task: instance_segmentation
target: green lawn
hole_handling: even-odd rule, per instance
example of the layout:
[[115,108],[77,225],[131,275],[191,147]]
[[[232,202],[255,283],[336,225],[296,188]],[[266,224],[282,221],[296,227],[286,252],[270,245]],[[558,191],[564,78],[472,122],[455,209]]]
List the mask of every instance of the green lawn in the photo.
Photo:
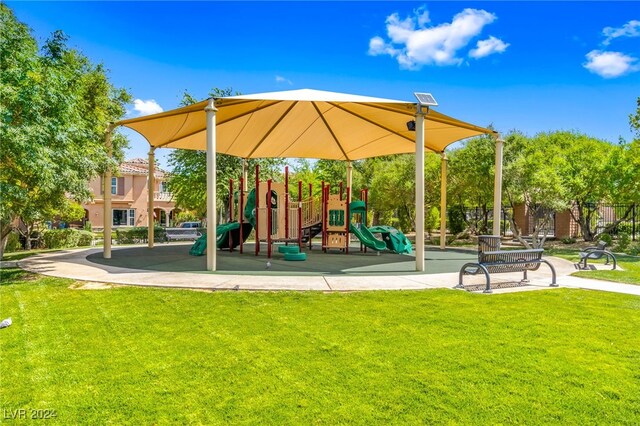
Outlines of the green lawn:
[[185,424],[256,424],[415,423],[488,424],[511,423],[548,424],[636,424],[640,423],[640,298],[626,295],[566,289],[485,296],[450,290],[407,292],[320,293],[266,292],[204,292],[123,287],[104,290],[72,290],[72,280],[34,276],[15,269],[1,271],[0,317],[12,316],[14,325],[0,331],[0,404],[5,414],[17,410],[53,410],[57,416],[51,423],[66,424]]
[[[579,271],[571,275],[586,278],[591,278],[618,282],[622,283],[640,285],[640,257],[614,253],[618,264],[624,269],[624,271],[616,270],[607,270]],[[573,262],[580,261],[579,250],[571,249],[554,248],[548,251],[547,254],[567,259]],[[604,260],[589,260],[588,264],[597,263],[604,264]]]

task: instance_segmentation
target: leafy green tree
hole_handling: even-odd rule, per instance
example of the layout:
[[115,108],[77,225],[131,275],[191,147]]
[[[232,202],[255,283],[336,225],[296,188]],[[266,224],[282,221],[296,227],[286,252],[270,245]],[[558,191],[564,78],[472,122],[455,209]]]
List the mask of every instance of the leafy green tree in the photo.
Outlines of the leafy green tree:
[[550,133],[541,133],[532,138],[527,137],[520,133],[515,132],[508,135],[505,139],[503,178],[503,190],[510,205],[513,209],[518,204],[525,204],[529,212],[532,212],[535,220],[531,244],[522,238],[520,228],[512,216],[510,220],[514,235],[525,247],[542,248],[548,235],[548,226],[554,211],[559,211],[568,208],[571,197],[561,172],[566,167],[564,154],[558,141],[565,136],[562,132]]
[[640,97],[638,97],[637,100],[637,108],[635,114],[633,113],[629,115],[629,122],[631,129],[635,134],[635,138],[636,140],[640,139]]
[[[403,231],[415,230],[415,156],[408,154],[404,154],[377,158],[370,161],[372,176],[369,199],[372,212],[374,224],[384,224],[398,227]],[[425,211],[430,212],[432,207],[438,207],[440,192],[440,156],[428,153],[425,157]]]
[[[560,148],[565,161],[561,172],[569,194],[570,211],[575,221],[579,224],[584,241],[593,241],[599,237],[594,227],[599,218],[598,203],[603,201],[618,202],[630,201],[628,192],[631,181],[635,179],[628,165],[624,144],[616,146],[604,141],[576,132],[555,132],[553,136],[555,145]],[[614,223],[608,225],[603,232],[607,233],[618,224]],[[623,216],[622,220],[632,212],[631,205],[628,210]]]
[[[168,161],[172,169],[169,183],[169,189],[173,194],[177,206],[189,210],[194,210],[201,216],[206,215],[206,151],[176,149],[170,153]],[[239,178],[242,172],[242,158],[217,153],[216,157],[217,167],[217,177],[218,207],[220,216],[219,220],[223,220],[228,209],[229,180],[233,178],[235,190],[239,188]],[[273,179],[282,180],[282,173],[285,163],[284,159],[268,158],[269,159],[248,160],[248,182],[247,187],[251,188],[256,164],[260,166],[260,180]],[[230,96],[234,94],[231,88],[223,89],[215,88],[209,93],[209,97],[219,97]],[[197,102],[196,98],[185,91],[181,102],[183,106]]]
[[468,221],[467,224],[474,232],[484,234],[489,233],[489,212],[492,207],[494,194],[495,142],[491,135],[483,135],[464,142],[463,146],[451,152],[449,156],[449,169],[448,204],[460,210],[460,216],[466,218],[465,214],[467,207],[478,207],[481,213],[480,217],[475,217],[473,221]]
[[113,144],[116,161],[110,159],[104,145],[104,134],[108,124],[122,117],[130,97],[125,90],[116,88],[109,82],[103,65],[93,65],[88,58],[78,51],[67,46],[67,37],[58,30],[43,44],[41,52],[27,25],[17,21],[11,10],[3,2],[0,6],[0,27],[2,31],[0,43],[0,139],[2,146],[0,153],[0,195],[1,252],[8,235],[21,218],[26,227],[31,227],[54,211],[63,209],[68,203],[68,197],[79,202],[87,200],[92,196],[87,183],[108,167],[113,167],[122,156],[123,148],[128,141],[120,135],[114,135]]

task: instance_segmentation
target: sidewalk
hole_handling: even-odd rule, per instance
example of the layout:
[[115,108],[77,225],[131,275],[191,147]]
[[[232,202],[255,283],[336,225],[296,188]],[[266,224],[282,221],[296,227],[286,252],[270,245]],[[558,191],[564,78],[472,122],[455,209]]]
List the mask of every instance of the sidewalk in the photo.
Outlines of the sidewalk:
[[[17,262],[19,267],[34,273],[91,282],[157,287],[216,290],[257,290],[261,291],[282,290],[308,291],[415,290],[438,288],[453,288],[458,282],[458,273],[420,274],[395,274],[343,275],[332,274],[309,276],[278,275],[269,271],[248,275],[240,275],[205,272],[176,272],[154,271],[116,267],[87,261],[87,256],[102,249],[79,249],[36,255]],[[560,287],[578,288],[622,293],[640,296],[640,286],[574,277],[569,275],[576,270],[572,263],[563,259],[547,257],[557,271],[557,281]],[[550,289],[551,276],[549,268],[544,265],[538,270],[529,274],[531,281],[530,285],[495,290],[493,294],[541,289]],[[521,274],[492,274],[492,282],[497,285],[520,280]],[[464,280],[465,284],[484,284],[484,276],[478,276],[465,276]]]

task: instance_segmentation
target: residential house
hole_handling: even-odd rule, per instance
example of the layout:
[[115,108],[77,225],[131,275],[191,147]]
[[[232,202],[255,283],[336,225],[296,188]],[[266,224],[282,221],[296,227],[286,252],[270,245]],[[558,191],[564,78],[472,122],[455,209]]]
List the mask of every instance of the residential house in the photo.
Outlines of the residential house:
[[[137,158],[123,162],[119,167],[119,172],[112,177],[111,186],[113,222],[113,227],[148,226],[148,179],[149,165],[147,159]],[[168,226],[172,223],[176,209],[175,204],[172,200],[172,194],[167,191],[167,182],[168,174],[156,166],[155,171],[154,200],[154,221],[162,226]],[[104,228],[103,178],[99,177],[90,182],[90,187],[94,195],[93,201],[83,204],[85,211],[85,221],[91,222],[93,228]]]

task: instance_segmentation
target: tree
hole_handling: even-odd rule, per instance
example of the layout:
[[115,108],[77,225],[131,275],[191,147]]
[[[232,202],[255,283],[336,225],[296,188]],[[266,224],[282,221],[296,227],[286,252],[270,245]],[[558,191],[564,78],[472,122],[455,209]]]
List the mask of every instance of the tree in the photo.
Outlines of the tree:
[[[178,207],[196,211],[201,216],[206,215],[206,151],[175,149],[169,155],[169,164],[172,168],[169,184],[169,189],[174,195],[174,199]],[[242,172],[242,158],[216,153],[217,169],[217,194],[229,194],[229,179],[237,180]],[[260,166],[260,178],[264,180],[274,178],[281,179],[283,167],[285,163],[284,159],[270,158],[256,160],[252,159],[248,161],[249,175],[248,187],[251,187],[251,176],[256,164]],[[231,88],[223,89],[215,88],[209,93],[209,97],[221,97],[230,96],[234,94]],[[222,217],[228,209],[228,196],[218,196],[218,208]],[[185,91],[181,103],[182,107],[197,102],[196,98]]]
[[[415,230],[415,156],[407,154],[389,156],[366,160],[369,164],[372,176],[370,188],[370,203],[373,216],[374,224],[384,223],[395,226],[404,231]],[[438,205],[440,192],[440,157],[434,154],[426,154],[425,159],[425,208],[427,212]]]
[[449,169],[448,204],[454,206],[461,211],[466,221],[466,213],[467,207],[480,207],[481,217],[475,216],[473,222],[467,221],[467,225],[477,233],[486,233],[490,232],[488,224],[489,212],[492,206],[494,194],[495,142],[492,136],[484,135],[470,139],[460,148],[451,152],[449,156]]
[[522,238],[520,228],[511,215],[510,220],[514,236],[527,248],[542,248],[548,235],[548,226],[553,212],[566,209],[570,195],[560,170],[565,167],[563,152],[557,141],[562,137],[562,133],[541,133],[530,139],[517,131],[507,135],[505,142],[503,174],[503,190],[512,209],[519,204],[525,204],[529,212],[534,213],[534,226],[531,244]]
[[[53,211],[65,209],[69,198],[79,202],[88,200],[91,196],[88,181],[116,163],[108,157],[104,144],[104,134],[108,124],[124,116],[125,106],[131,99],[125,90],[116,88],[109,82],[103,65],[93,65],[80,51],[66,47],[67,37],[60,31],[55,31],[42,47],[41,53],[28,27],[16,20],[11,10],[5,4],[0,4],[0,25],[4,34],[0,39],[0,139],[2,146],[0,153],[0,194],[1,255],[7,236],[20,218],[28,228],[33,226]],[[128,141],[120,135],[114,135],[113,146],[116,159],[122,158],[122,150]]]
[[640,139],[640,97],[638,97],[637,100],[637,108],[635,114],[633,114],[633,113],[629,115],[629,122],[631,129],[635,134],[635,140],[636,140]]

